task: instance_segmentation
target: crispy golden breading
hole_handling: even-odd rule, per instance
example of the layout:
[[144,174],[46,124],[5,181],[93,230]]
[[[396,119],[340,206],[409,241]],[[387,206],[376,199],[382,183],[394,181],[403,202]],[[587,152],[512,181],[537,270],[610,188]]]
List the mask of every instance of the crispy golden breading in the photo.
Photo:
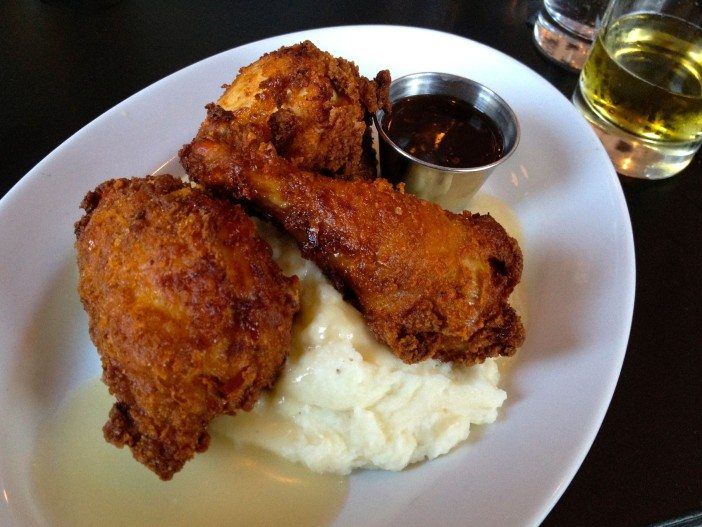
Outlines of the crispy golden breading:
[[220,106],[232,112],[237,120],[250,126],[256,135],[273,144],[279,154],[287,159],[295,166],[345,179],[374,177],[376,164],[370,129],[371,116],[381,107],[387,109],[390,78],[387,70],[381,71],[373,82],[359,75],[358,69],[353,63],[321,51],[310,42],[304,42],[269,53],[243,69],[217,102]]
[[167,481],[196,453],[205,450],[209,442],[208,423],[219,414],[233,414],[239,409],[250,410],[262,390],[270,387],[276,379],[290,349],[292,319],[298,308],[298,278],[286,278],[272,260],[270,247],[257,236],[255,227],[239,206],[212,198],[168,175],[129,180],[123,179],[104,182],[85,197],[82,205],[86,213],[76,226],[80,297],[89,316],[90,334],[101,356],[104,382],[117,400],[103,429],[106,440],[120,447],[128,444],[134,457]]
[[297,242],[304,257],[313,260],[358,309],[377,338],[388,345],[405,362],[416,362],[430,357],[467,364],[482,362],[487,356],[511,355],[524,339],[523,325],[506,300],[521,277],[522,255],[517,244],[493,218],[465,212],[459,215],[445,211],[436,205],[398,191],[383,179],[342,181],[300,170],[276,154],[274,147],[261,141],[227,111],[213,107],[194,141],[181,150],[181,161],[192,179],[204,185],[229,191],[238,199],[246,200],[285,229]]

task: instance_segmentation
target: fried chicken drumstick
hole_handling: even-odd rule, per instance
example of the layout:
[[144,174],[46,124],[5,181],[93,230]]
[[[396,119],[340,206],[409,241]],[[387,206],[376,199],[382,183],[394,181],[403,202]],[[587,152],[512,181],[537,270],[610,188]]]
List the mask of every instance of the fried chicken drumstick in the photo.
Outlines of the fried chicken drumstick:
[[521,276],[522,254],[516,243],[490,215],[452,214],[433,204],[395,190],[387,181],[337,180],[302,170],[277,154],[273,146],[260,140],[230,112],[210,105],[207,118],[194,141],[181,150],[181,161],[192,179],[204,185],[229,191],[238,199],[245,200],[283,227],[296,241],[304,257],[314,261],[338,289],[360,310],[373,333],[404,361],[410,363],[430,358],[467,364],[482,362],[487,356],[511,355],[524,339],[524,330],[517,314],[506,301]]
[[86,213],[76,226],[80,297],[89,316],[90,335],[99,352],[103,368],[103,380],[117,400],[103,429],[106,440],[120,447],[129,445],[135,458],[167,481],[197,452],[205,451],[209,443],[208,424],[217,414],[233,414],[239,409],[250,410],[262,390],[274,383],[290,349],[292,317],[298,308],[298,278],[286,278],[271,258],[270,247],[257,236],[254,225],[238,205],[214,199],[168,175],[128,180],[106,181],[85,197],[82,205]]
[[372,115],[381,107],[387,110],[390,76],[388,70],[380,71],[373,82],[359,75],[358,68],[351,62],[320,50],[308,41],[267,54],[242,70],[218,101],[219,106],[233,112],[234,118],[248,125],[256,136],[272,143],[279,154],[289,160],[296,167],[345,179],[356,178],[374,178],[376,169],[375,153],[373,149],[370,124]]

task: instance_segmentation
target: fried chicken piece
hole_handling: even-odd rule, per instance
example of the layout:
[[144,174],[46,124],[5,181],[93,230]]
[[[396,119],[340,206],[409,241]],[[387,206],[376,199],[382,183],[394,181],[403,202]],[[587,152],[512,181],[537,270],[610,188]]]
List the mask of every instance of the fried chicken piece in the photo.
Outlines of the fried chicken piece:
[[304,257],[313,260],[332,282],[361,312],[374,335],[404,361],[410,363],[432,358],[466,364],[481,362],[487,357],[513,354],[524,338],[523,325],[506,300],[521,277],[522,255],[518,245],[491,216],[466,213],[458,215],[395,189],[387,181],[336,180],[301,170],[277,155],[274,148],[259,141],[227,111],[210,107],[208,117],[195,140],[180,151],[181,160],[190,177],[204,185],[229,191],[238,199],[246,200],[279,224],[296,240]]
[[119,447],[129,445],[135,458],[167,481],[197,452],[205,451],[209,443],[208,424],[216,415],[251,409],[259,394],[276,380],[290,348],[292,317],[298,309],[298,277],[286,278],[271,258],[271,248],[257,236],[254,225],[238,205],[214,199],[168,175],[141,179],[107,181],[88,193],[81,206],[87,212],[76,224],[80,298],[89,317],[90,335],[99,352],[103,369],[103,381],[117,400],[102,431],[107,441]]
[[356,178],[373,178],[376,174],[376,162],[373,148],[370,124],[372,115],[380,108],[388,109],[388,91],[390,76],[388,70],[380,71],[373,82],[363,77],[353,63],[320,50],[308,41],[265,54],[254,63],[241,69],[239,74],[217,102],[220,106],[232,112],[237,120],[250,126],[256,135],[273,144],[278,153],[297,167],[345,179]]

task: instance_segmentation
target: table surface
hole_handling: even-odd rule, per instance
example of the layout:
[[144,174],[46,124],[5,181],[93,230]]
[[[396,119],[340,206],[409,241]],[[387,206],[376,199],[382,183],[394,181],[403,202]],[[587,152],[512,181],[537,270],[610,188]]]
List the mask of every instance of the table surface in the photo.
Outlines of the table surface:
[[[223,2],[97,0],[69,1],[10,0],[0,3],[0,196],[4,195],[25,173],[74,132],[123,99],[172,72],[211,55],[248,42],[288,32],[335,25],[379,23],[426,27],[461,35],[499,49],[535,70],[569,97],[578,78],[543,58],[533,45],[531,20],[540,6],[539,0],[388,0],[384,2],[338,0],[286,2],[280,0]],[[631,216],[636,248],[637,292],[630,340],[619,383],[599,434],[574,480],[543,524],[547,526],[643,526],[697,509],[702,505],[702,308],[702,266],[698,244],[702,241],[702,153],[678,176],[654,183],[620,177]]]

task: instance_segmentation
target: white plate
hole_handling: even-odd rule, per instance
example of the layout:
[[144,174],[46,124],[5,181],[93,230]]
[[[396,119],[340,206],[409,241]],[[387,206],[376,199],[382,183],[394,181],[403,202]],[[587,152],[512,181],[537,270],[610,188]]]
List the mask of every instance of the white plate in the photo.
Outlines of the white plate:
[[495,172],[485,190],[507,203],[515,211],[523,227],[525,262],[524,285],[529,314],[527,340],[507,378],[508,400],[497,422],[484,428],[479,438],[443,457],[402,473],[362,472],[352,475],[349,497],[337,521],[337,525],[538,525],[570,482],[593,441],[613,393],[626,348],[634,299],[634,257],[631,227],[619,182],[606,154],[584,120],[557,90],[528,68],[492,48],[452,35],[416,28],[377,26],[359,26],[313,30],[263,40],[222,53],[178,72],[137,93],[80,130],[35,167],[0,202],[0,349],[4,366],[0,370],[1,451],[0,472],[5,499],[0,501],[0,520],[9,525],[11,512],[17,525],[35,524],[26,474],[37,424],[53,412],[68,390],[99,373],[99,365],[75,291],[73,222],[81,215],[77,207],[86,191],[109,178],[144,175],[158,168],[191,139],[204,116],[203,106],[218,97],[223,83],[231,81],[238,68],[283,45],[310,39],[323,49],[355,61],[366,76],[388,67],[394,77],[418,71],[443,71],[470,77],[492,88],[514,108],[522,127],[522,140],[515,155]]

